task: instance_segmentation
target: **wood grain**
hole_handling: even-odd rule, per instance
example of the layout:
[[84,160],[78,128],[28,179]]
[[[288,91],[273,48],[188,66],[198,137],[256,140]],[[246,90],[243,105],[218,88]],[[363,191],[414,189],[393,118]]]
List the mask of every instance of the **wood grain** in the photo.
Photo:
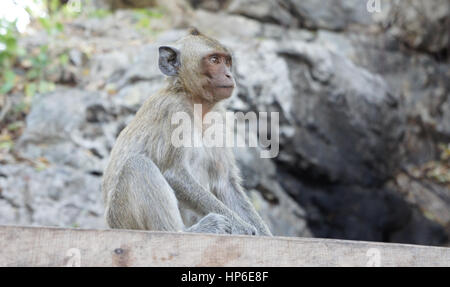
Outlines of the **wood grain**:
[[0,266],[172,266],[450,266],[450,248],[354,241],[310,238],[262,237],[177,233],[119,230],[90,230],[43,227],[0,226]]

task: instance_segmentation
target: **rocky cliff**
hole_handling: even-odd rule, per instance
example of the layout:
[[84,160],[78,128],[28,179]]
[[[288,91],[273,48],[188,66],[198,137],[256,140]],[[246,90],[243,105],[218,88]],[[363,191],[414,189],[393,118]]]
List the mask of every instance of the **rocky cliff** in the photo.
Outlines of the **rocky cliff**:
[[[237,91],[227,105],[231,111],[280,112],[280,153],[275,159],[261,159],[255,149],[235,149],[248,193],[257,208],[276,235],[337,238],[437,245],[448,245],[450,232],[450,128],[449,9],[447,1],[382,1],[380,12],[368,12],[365,0],[331,1],[221,0],[213,1],[193,0],[152,13],[120,8],[112,12],[84,14],[64,22],[64,32],[52,36],[38,26],[19,43],[29,51],[47,44],[50,55],[68,54],[68,64],[46,75],[55,85],[54,91],[35,94],[25,117],[25,124],[13,147],[2,151],[0,159],[0,223],[67,226],[90,228],[105,228],[100,189],[101,176],[116,137],[146,98],[161,87],[163,78],[157,67],[157,46],[176,40],[184,34],[187,26],[193,25],[206,34],[219,39],[233,51]],[[26,97],[22,92],[5,94],[12,107]],[[3,125],[11,124],[6,116]]]

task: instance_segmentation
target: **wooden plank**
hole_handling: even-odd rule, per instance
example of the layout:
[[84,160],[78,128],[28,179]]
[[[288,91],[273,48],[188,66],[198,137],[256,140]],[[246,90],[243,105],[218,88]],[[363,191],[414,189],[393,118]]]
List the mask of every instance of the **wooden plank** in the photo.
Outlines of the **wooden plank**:
[[0,266],[166,266],[450,266],[450,248],[354,241],[310,238],[262,237],[177,233],[119,230],[90,230],[42,227],[0,226]]

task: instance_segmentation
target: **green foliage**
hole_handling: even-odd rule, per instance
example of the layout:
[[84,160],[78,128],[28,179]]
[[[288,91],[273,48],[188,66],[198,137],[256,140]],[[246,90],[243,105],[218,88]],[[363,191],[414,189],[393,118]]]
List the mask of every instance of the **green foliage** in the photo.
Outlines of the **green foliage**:
[[11,66],[11,61],[15,58],[17,50],[17,38],[18,32],[16,28],[16,22],[9,22],[3,19],[0,19],[0,43],[2,44],[0,50],[0,63],[2,67]]
[[49,65],[50,61],[48,55],[47,56],[48,51],[48,47],[49,46],[46,45],[39,47],[39,51],[37,55],[30,58],[31,66],[31,67],[27,72],[26,76],[28,80],[34,80],[38,79],[42,81],[45,68]]
[[442,184],[450,186],[450,144],[441,143],[438,146],[441,152],[439,160],[430,161],[424,164],[413,169],[413,173],[415,177],[420,178],[427,178],[436,182]]
[[[20,39],[21,35],[16,27],[16,21],[12,22],[0,18],[0,100],[5,99],[5,95],[10,94],[14,94],[15,99],[12,105],[6,109],[7,113],[6,117],[0,123],[0,153],[5,151],[8,152],[14,148],[14,141],[21,133],[24,126],[24,118],[29,111],[32,100],[36,93],[44,93],[52,90],[56,87],[53,81],[59,77],[53,77],[65,66],[69,64],[69,57],[67,52],[56,54],[51,52],[49,45],[44,45],[34,48],[29,46],[26,51],[20,44]],[[59,1],[51,0],[43,0],[48,15],[43,17],[39,15],[27,8],[26,9],[34,23],[40,25],[47,35],[48,44],[56,37],[61,37],[64,29],[64,21],[69,18],[77,16],[73,9],[68,9],[64,6],[60,6]]]
[[2,94],[6,94],[12,90],[14,88],[16,80],[16,76],[14,72],[10,69],[5,69],[3,72],[2,79],[2,83],[0,89],[0,93]]
[[[46,92],[54,89],[54,84],[45,80],[46,71],[56,62],[62,66],[68,65],[69,59],[67,52],[54,59],[49,56],[49,49],[48,45],[41,46],[37,53],[27,53],[24,49],[19,46],[18,42],[20,35],[16,27],[16,22],[10,22],[0,18],[0,94],[6,94],[12,92],[20,83],[24,93],[27,98],[31,98],[36,92]],[[38,22],[47,33],[49,37],[54,37],[60,34],[64,29],[63,20],[76,14],[64,6],[60,6],[59,1],[55,0],[44,0],[43,2],[50,14],[45,17],[36,17],[31,9],[25,8],[32,18],[34,16]],[[25,68],[25,77],[18,76],[22,75]]]
[[[50,69],[56,65],[62,66],[67,65],[69,61],[69,57],[67,53],[63,53],[55,57],[50,56],[49,45],[44,45],[35,49],[30,49],[26,50],[20,46],[19,41],[21,35],[16,27],[16,22],[10,22],[0,18],[0,99],[4,98],[5,95],[13,93],[23,93],[8,111],[8,115],[0,124],[0,152],[10,152],[14,147],[14,140],[20,135],[24,125],[23,121],[24,117],[29,111],[32,99],[36,93],[44,93],[55,89],[55,84],[45,79]],[[47,33],[49,37],[54,37],[63,31],[63,25],[61,21],[51,16],[46,18],[37,18],[38,22]]]
[[14,142],[11,140],[0,140],[0,150],[11,150],[14,145]]
[[16,131],[20,129],[24,126],[23,122],[17,121],[19,122],[14,122],[8,125],[7,127],[8,131]]
[[9,22],[3,19],[0,19],[0,67],[1,71],[0,78],[0,94],[5,94],[9,92],[13,89],[16,80],[16,76],[13,70],[13,67],[17,57],[21,54],[17,41],[18,37],[18,32],[16,26],[16,22]]
[[60,55],[59,58],[59,62],[62,66],[66,66],[69,62],[69,55],[66,53],[64,53]]
[[37,90],[37,86],[36,83],[32,82],[28,83],[26,83],[24,89],[26,99],[27,98],[32,98],[34,94],[35,94]]
[[43,28],[44,28],[49,35],[55,35],[63,31],[64,28],[62,23],[59,21],[51,17],[45,18],[47,17],[42,17],[38,19]]
[[43,0],[44,4],[48,9],[52,13],[54,13],[58,11],[59,9],[59,0]]
[[153,19],[159,19],[163,17],[164,16],[163,12],[159,9],[147,9],[143,8],[141,9],[134,9],[134,17],[136,21],[136,25],[137,27],[142,29],[146,29],[150,28],[152,18]]
[[95,18],[102,19],[112,14],[109,10],[103,9],[94,9],[96,10],[92,10],[87,13],[89,18]]
[[444,162],[445,161],[450,161],[450,143],[446,145],[447,144],[442,143],[439,145],[439,149],[441,150],[440,160]]
[[154,18],[158,19],[163,17],[164,15],[161,9],[153,8],[138,8],[133,10],[135,14],[135,15],[139,17]]
[[5,150],[10,150],[13,148],[14,144],[14,143],[10,135],[6,133],[0,133],[0,151]]

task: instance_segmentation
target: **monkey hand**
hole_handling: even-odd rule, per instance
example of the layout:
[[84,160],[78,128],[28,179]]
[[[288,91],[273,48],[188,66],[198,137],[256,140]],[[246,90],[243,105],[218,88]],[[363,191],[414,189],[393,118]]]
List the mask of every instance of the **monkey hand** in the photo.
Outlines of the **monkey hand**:
[[253,226],[241,220],[236,220],[232,225],[232,234],[254,235],[258,235],[257,229]]
[[214,213],[209,213],[204,219],[203,217],[203,221],[207,221],[210,226],[210,230],[212,230],[214,234],[215,233],[222,234],[230,234],[232,233],[231,222],[228,218],[228,217],[218,214]]
[[201,219],[198,223],[186,230],[188,232],[206,233],[227,234],[232,234],[232,228],[231,221],[225,216],[218,214],[214,213],[210,213]]

